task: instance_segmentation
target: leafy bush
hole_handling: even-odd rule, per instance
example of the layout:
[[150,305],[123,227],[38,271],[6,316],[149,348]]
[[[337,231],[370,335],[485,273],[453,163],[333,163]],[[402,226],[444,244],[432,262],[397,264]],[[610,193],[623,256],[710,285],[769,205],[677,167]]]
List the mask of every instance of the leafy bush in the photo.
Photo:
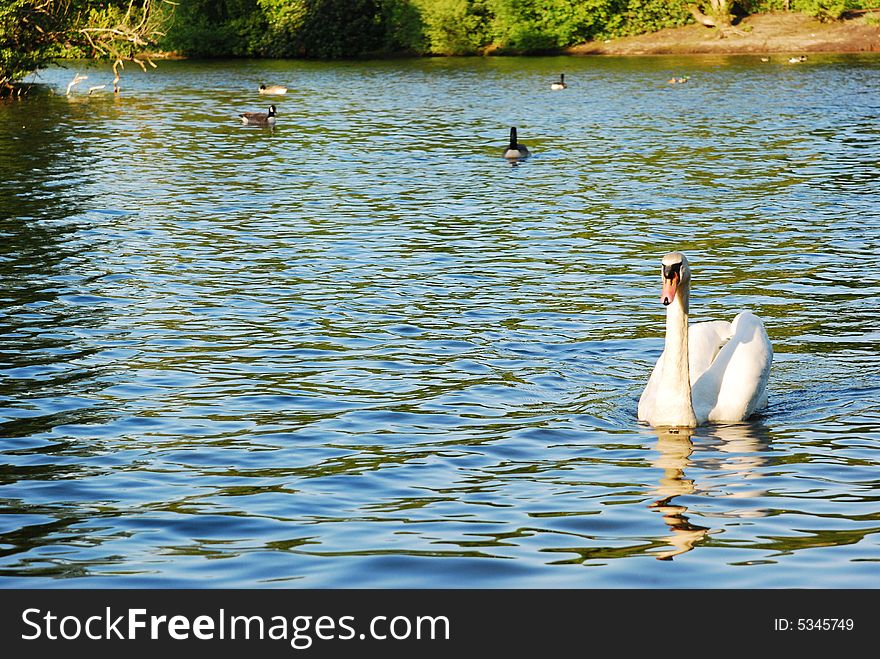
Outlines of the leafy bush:
[[615,5],[622,4],[616,0],[586,0],[582,2],[573,2],[569,0],[494,0],[493,5],[494,12],[493,33],[497,42],[504,47],[524,51],[546,50],[561,47],[589,39],[612,21],[619,20],[619,14],[615,14]]
[[471,54],[490,44],[491,24],[492,14],[488,5],[491,0],[412,0],[420,13],[424,26],[425,43],[429,53],[452,55]]
[[662,29],[682,26],[691,21],[691,16],[688,10],[689,1],[685,0],[669,0],[665,1],[651,0],[627,0],[619,26],[615,26],[613,18],[606,24],[613,29],[604,29],[597,34],[597,38],[619,37],[658,31]]
[[794,0],[792,3],[792,9],[806,13],[822,21],[831,21],[839,19],[844,12],[849,8],[852,3],[845,0]]
[[173,21],[160,45],[165,49],[198,56],[238,56],[299,57],[332,59],[390,52],[422,52],[424,40],[420,15],[409,0],[177,0],[178,4]]
[[385,27],[384,36],[385,43],[384,51],[388,53],[406,53],[419,54],[427,52],[427,39],[421,13],[416,5],[409,0],[381,0],[382,23]]
[[295,52],[300,56],[324,59],[335,59],[351,56],[360,56],[379,52],[384,44],[384,27],[382,23],[382,14],[376,0],[306,0],[299,28],[292,41]]

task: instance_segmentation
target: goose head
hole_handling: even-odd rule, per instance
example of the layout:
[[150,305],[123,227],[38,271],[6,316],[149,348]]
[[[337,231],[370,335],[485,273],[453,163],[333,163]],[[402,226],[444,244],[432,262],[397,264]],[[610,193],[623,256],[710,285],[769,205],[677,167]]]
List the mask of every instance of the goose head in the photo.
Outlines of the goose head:
[[275,117],[276,115],[276,107],[274,104],[269,106],[268,111],[268,117]]
[[679,290],[687,291],[689,288],[691,275],[687,258],[681,252],[672,252],[665,255],[661,262],[661,269],[662,285],[661,300],[665,307],[673,302]]

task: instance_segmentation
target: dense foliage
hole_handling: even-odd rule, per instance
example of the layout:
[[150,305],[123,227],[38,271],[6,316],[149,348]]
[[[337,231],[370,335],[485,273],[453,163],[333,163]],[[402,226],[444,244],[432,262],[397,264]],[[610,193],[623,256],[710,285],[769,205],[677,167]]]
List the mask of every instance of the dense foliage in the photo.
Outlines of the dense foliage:
[[752,13],[787,10],[802,12],[823,20],[835,20],[841,17],[847,10],[868,9],[877,7],[878,3],[874,0],[744,0],[739,3],[745,13]]
[[[612,38],[679,26],[693,20],[687,6],[695,4],[711,14],[713,0],[179,0],[162,47],[192,55],[337,58],[396,53],[435,54],[469,54],[489,51],[536,52],[558,48],[593,39]],[[867,7],[873,0],[731,0],[722,4],[734,15],[768,11],[803,11],[824,19],[837,18],[846,9]]]
[[50,36],[55,31],[49,17],[42,17],[33,13],[33,3],[26,0],[6,0],[0,4],[0,82],[7,86],[10,81],[19,79],[43,63],[40,54],[54,43]]
[[412,45],[420,43],[421,35],[418,11],[406,0],[179,0],[162,46],[191,55],[206,56],[306,57],[327,59],[402,51],[421,52]]
[[180,0],[163,45],[167,48],[195,55],[282,56],[328,58],[386,53],[449,54],[477,53],[491,47],[514,51],[537,51],[565,46],[591,39],[640,33],[683,24],[688,21],[687,0]]

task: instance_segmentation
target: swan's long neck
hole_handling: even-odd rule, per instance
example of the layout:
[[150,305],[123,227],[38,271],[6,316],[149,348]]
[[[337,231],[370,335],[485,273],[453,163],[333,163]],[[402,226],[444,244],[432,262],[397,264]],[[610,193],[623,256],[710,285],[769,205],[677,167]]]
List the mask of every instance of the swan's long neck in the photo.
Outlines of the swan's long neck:
[[683,284],[672,302],[668,305],[666,313],[666,329],[664,359],[659,395],[662,402],[659,408],[662,412],[662,422],[653,425],[662,425],[688,427],[697,426],[692,404],[688,351],[688,325],[689,285]]

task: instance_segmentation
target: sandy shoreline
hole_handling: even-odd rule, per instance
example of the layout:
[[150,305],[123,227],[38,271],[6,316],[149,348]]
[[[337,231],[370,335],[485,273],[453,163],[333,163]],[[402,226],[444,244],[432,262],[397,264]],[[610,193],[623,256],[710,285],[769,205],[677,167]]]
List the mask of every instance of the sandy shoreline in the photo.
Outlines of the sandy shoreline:
[[683,27],[602,42],[590,42],[564,49],[565,54],[582,55],[632,55],[785,53],[834,52],[844,53],[859,52],[880,52],[880,25],[872,25],[866,22],[864,15],[853,15],[845,20],[829,23],[822,23],[804,14],[779,12],[746,17],[736,26],[737,31],[720,38],[717,30],[694,24]]

